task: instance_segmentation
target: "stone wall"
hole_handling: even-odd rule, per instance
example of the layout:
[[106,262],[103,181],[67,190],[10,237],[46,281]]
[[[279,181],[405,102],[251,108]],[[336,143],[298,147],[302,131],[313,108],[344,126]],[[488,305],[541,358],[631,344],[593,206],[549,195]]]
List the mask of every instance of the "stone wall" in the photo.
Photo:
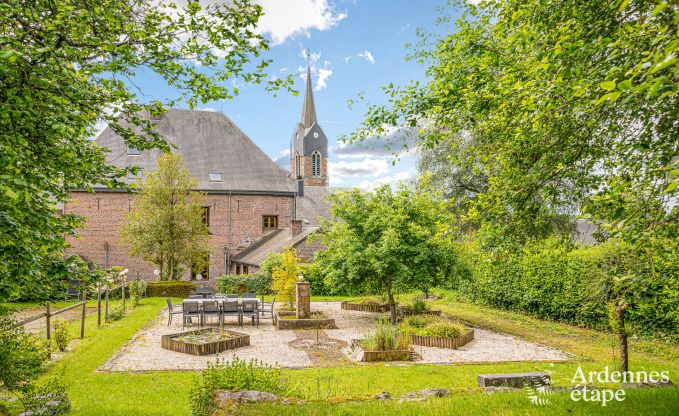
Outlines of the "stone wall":
[[[156,267],[139,259],[130,257],[119,236],[119,231],[125,221],[125,213],[131,209],[134,203],[134,195],[122,192],[102,192],[95,194],[83,192],[74,192],[71,199],[64,207],[64,212],[83,216],[87,219],[79,232],[79,238],[68,237],[68,241],[71,246],[67,251],[68,254],[77,254],[87,261],[92,261],[106,267],[119,265],[129,269],[128,276],[154,280],[153,271]],[[212,248],[209,272],[211,279],[225,273],[225,249],[230,244],[232,256],[258,240],[263,234],[263,215],[277,215],[279,228],[290,228],[293,202],[293,196],[251,195],[231,195],[231,236],[229,244],[228,229],[229,195],[208,194],[206,206],[210,207],[210,244]],[[186,278],[191,275],[187,270]]]

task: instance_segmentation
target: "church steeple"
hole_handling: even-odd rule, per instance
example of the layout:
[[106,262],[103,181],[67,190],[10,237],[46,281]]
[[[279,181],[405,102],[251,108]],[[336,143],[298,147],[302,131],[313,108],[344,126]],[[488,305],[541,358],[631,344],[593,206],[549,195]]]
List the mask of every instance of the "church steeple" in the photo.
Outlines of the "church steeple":
[[312,82],[311,75],[310,66],[307,67],[305,98],[304,99],[302,117],[300,122],[305,128],[309,128],[317,121],[312,88]]
[[316,112],[313,95],[312,81],[310,65],[308,64],[306,76],[306,86],[301,119],[296,128],[291,141],[290,157],[291,161],[291,174],[302,186],[328,186],[328,141],[317,120]]

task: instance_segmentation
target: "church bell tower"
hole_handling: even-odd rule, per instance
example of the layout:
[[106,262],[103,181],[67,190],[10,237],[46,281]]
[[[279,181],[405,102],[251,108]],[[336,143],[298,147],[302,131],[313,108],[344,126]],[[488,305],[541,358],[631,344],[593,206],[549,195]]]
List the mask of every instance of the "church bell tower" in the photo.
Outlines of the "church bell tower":
[[298,181],[300,191],[303,187],[316,186],[328,186],[328,141],[317,120],[313,96],[310,66],[307,67],[306,88],[301,119],[296,128],[291,141],[291,167],[292,177]]

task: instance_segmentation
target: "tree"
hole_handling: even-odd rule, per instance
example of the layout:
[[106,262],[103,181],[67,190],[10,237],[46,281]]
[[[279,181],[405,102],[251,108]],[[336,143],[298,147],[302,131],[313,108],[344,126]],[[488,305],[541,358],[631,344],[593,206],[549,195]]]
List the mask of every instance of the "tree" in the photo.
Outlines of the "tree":
[[[278,266],[273,267],[272,272],[273,283],[271,288],[276,292],[278,297],[283,301],[288,302],[289,306],[293,307],[296,297],[296,284],[300,272],[299,261],[294,248],[288,247],[280,254],[280,262]],[[274,256],[272,261],[276,261]]]
[[205,202],[205,195],[191,190],[196,188],[197,184],[183,164],[180,154],[166,153],[157,159],[157,170],[150,171],[141,186],[132,209],[128,214],[122,232],[123,240],[127,243],[130,254],[151,262],[159,267],[160,279],[179,280],[185,268],[188,263],[197,269],[203,268],[207,257],[210,251],[208,230],[203,218],[203,206]]
[[332,220],[322,222],[323,232],[318,234],[327,248],[316,254],[315,259],[331,284],[340,287],[372,293],[386,293],[391,310],[391,322],[396,324],[396,306],[394,294],[400,291],[416,289],[425,290],[436,285],[443,278],[454,279],[451,273],[455,264],[455,256],[451,241],[445,234],[449,229],[449,216],[443,202],[430,194],[413,190],[401,184],[395,193],[387,184],[368,194],[355,189],[332,194]]
[[[59,205],[68,199],[72,190],[89,188],[90,184],[105,184],[113,188],[125,186],[119,181],[127,172],[106,164],[104,152],[90,140],[99,125],[106,123],[126,140],[128,145],[138,149],[169,148],[155,130],[148,113],[160,114],[167,106],[188,105],[191,109],[200,103],[230,98],[237,94],[236,82],[264,83],[269,90],[291,85],[290,80],[268,79],[265,71],[270,61],[253,62],[269,45],[255,30],[262,8],[244,0],[201,6],[197,1],[189,0],[181,8],[169,0],[45,1],[8,0],[0,3],[0,167],[0,299],[16,299],[24,293],[37,293],[60,279],[51,271],[77,263],[62,256],[67,234],[74,234],[82,219],[72,215],[61,215]],[[177,89],[171,98],[150,101],[147,88],[135,78],[140,71],[153,75]]]
[[679,190],[677,164],[679,125],[679,78],[678,5],[658,0],[604,1],[549,0],[482,1],[477,5],[460,2],[466,13],[456,22],[457,31],[443,36],[425,35],[411,57],[427,64],[427,83],[385,87],[390,103],[369,108],[363,127],[351,137],[356,141],[397,126],[427,126],[421,130],[420,146],[437,147],[447,137],[464,141],[464,132],[474,132],[479,140],[466,148],[467,158],[454,160],[456,169],[481,173],[487,180],[489,186],[473,200],[468,213],[484,227],[498,228],[506,235],[521,235],[560,214],[562,207],[575,206],[578,211],[594,220],[608,233],[633,242],[649,242],[670,228],[676,236],[679,211],[674,201]]

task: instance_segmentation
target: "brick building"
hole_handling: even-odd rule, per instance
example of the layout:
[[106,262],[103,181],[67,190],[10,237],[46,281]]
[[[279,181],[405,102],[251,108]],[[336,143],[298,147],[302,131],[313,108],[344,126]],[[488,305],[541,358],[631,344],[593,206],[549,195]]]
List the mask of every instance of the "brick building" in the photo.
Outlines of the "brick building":
[[[207,192],[207,202],[204,208],[210,234],[211,251],[207,270],[187,270],[185,278],[203,277],[211,279],[225,273],[250,273],[256,270],[268,253],[280,251],[287,246],[294,246],[306,258],[319,246],[306,245],[306,238],[317,229],[319,218],[328,216],[328,206],[325,200],[328,190],[327,157],[327,139],[317,121],[311,86],[311,77],[308,73],[301,121],[296,127],[291,143],[292,172],[288,172],[273,161],[234,124],[223,113],[170,109],[155,121],[157,130],[181,154],[185,166],[199,183],[198,191]],[[127,250],[120,238],[120,231],[125,219],[125,213],[133,207],[135,196],[122,190],[113,190],[100,186],[94,188],[95,193],[73,192],[71,200],[63,206],[64,212],[77,214],[87,218],[77,238],[70,238],[68,253],[79,255],[83,260],[97,263],[104,268],[119,265],[129,269],[129,276],[154,279],[154,265],[128,255]],[[160,150],[139,151],[126,145],[121,137],[107,127],[96,139],[97,144],[109,150],[107,161],[118,167],[136,166],[142,168],[138,176],[125,178],[129,183],[143,179],[145,171],[153,170]]]

